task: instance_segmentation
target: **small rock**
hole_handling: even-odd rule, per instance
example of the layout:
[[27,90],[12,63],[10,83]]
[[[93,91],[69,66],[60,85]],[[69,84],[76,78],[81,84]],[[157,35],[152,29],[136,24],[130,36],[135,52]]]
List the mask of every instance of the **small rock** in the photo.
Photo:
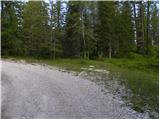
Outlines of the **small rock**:
[[93,68],[96,66],[91,65],[88,67]]

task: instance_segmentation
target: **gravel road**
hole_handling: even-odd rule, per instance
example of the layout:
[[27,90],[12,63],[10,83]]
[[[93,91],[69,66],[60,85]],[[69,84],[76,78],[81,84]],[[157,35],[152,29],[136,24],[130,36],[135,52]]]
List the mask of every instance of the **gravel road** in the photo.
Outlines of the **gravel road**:
[[101,90],[101,87],[94,83],[79,76],[75,76],[69,73],[60,71],[56,68],[49,68],[49,67],[36,64],[29,64],[21,63],[10,61],[2,61],[2,113],[1,117],[4,118],[33,118],[31,119],[38,118],[77,118],[118,118],[116,119],[125,118],[145,118],[144,114],[138,113],[127,107],[122,107],[123,101],[116,100],[111,93],[104,94]]

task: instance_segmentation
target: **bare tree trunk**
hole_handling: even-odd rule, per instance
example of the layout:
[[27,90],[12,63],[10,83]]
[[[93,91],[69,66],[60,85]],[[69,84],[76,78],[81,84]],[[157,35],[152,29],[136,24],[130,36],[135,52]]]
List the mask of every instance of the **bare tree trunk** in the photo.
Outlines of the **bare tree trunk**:
[[144,37],[144,14],[143,7],[143,3],[141,1],[141,23],[142,27],[141,25],[142,31],[142,54],[146,53],[145,52],[144,45],[145,44]]
[[149,12],[150,6],[150,2],[148,0],[147,11],[147,34],[146,47],[146,54],[149,54],[149,43],[150,45],[149,40],[149,28],[150,14],[150,10]]
[[144,55],[145,53],[145,48],[144,33],[144,10],[142,1],[139,1],[139,12],[138,10],[139,15],[138,18],[139,22],[138,20],[137,31],[137,50],[140,54]]
[[81,15],[81,19],[82,29],[82,33],[83,45],[84,49],[83,47],[84,51],[83,49],[84,53],[83,52],[84,55],[84,60],[86,57],[86,44],[84,30],[85,30],[84,25],[84,20],[83,13],[83,9],[82,7]]
[[60,18],[61,12],[60,14],[61,6],[61,1],[57,1],[57,26],[59,30],[60,26]]
[[54,32],[53,34],[54,40],[54,54],[53,59],[55,59],[56,51],[55,50],[56,44],[56,40],[54,36]]
[[111,40],[109,40],[109,59],[113,58],[112,57],[112,49],[111,44]]
[[51,25],[51,46],[50,50],[51,48],[51,54],[50,52],[51,56],[50,56],[52,60],[53,56],[53,29],[52,31],[53,25],[53,1],[50,1],[51,7],[50,13],[51,15],[51,21],[50,19]]
[[90,57],[90,53],[88,49],[88,60]]
[[133,6],[134,12],[134,16],[135,28],[135,39],[137,42],[137,25],[136,12],[136,5],[135,7],[136,4],[134,0],[133,2]]

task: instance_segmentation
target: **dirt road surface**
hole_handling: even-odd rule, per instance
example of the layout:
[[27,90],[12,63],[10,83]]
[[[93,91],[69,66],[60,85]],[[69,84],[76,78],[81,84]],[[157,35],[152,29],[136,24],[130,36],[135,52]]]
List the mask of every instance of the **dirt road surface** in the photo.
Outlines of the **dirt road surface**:
[[35,64],[36,65],[20,63],[11,61],[4,61],[3,59],[2,64],[2,113],[1,117],[4,118],[58,118],[115,118],[119,119],[120,118],[146,118],[143,114],[138,113],[127,107],[122,107],[122,101],[116,100],[111,93],[104,94],[101,90],[101,87],[94,83],[81,77],[72,75],[72,74],[60,71],[56,68],[51,69],[46,66]]

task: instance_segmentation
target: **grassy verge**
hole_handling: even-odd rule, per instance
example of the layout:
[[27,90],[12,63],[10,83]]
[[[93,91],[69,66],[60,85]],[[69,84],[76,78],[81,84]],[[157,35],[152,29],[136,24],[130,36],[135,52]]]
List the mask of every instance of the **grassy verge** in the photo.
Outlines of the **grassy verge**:
[[98,60],[94,60],[74,59],[62,59],[50,60],[44,59],[39,60],[32,58],[27,58],[17,57],[13,59],[24,59],[29,62],[38,62],[56,66],[65,69],[80,72],[82,67],[87,67],[90,65],[94,65],[96,68],[101,69],[105,69],[110,71],[114,73],[118,72],[123,80],[125,80],[125,84],[128,88],[132,90],[133,95],[131,96],[125,96],[124,99],[125,99],[133,104],[132,106],[136,111],[143,112],[147,110],[151,111],[150,112],[150,117],[155,118],[159,117],[156,114],[155,116],[155,112],[158,114],[159,108],[159,81],[158,77],[159,77],[158,67],[158,63],[157,59],[144,57],[140,57],[131,59],[113,59],[109,60],[109,59]]

